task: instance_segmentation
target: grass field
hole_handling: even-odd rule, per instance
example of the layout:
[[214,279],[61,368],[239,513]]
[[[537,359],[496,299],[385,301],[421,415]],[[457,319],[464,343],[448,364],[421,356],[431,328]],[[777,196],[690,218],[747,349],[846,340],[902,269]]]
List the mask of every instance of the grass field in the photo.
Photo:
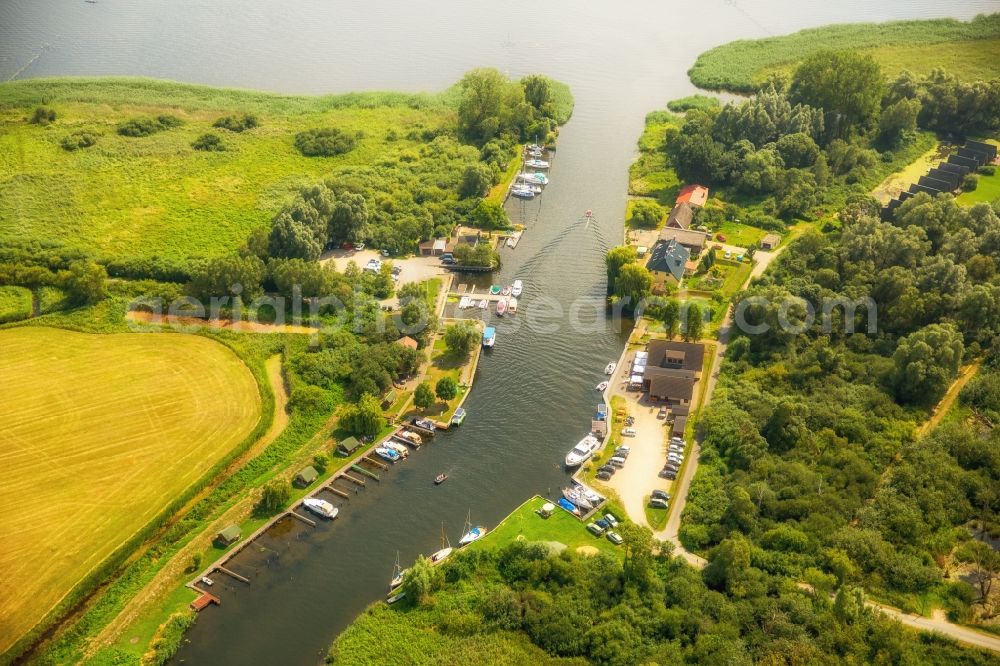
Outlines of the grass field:
[[956,200],[963,205],[971,205],[982,202],[991,203],[1000,199],[1000,171],[991,176],[981,175],[978,184],[977,189],[971,192],[963,192]]
[[722,45],[701,54],[689,72],[692,82],[702,88],[747,91],[755,89],[772,71],[789,70],[806,56],[824,49],[860,51],[871,55],[881,64],[885,75],[892,77],[904,68],[919,73],[925,73],[934,67],[942,66],[963,79],[994,78],[997,73],[996,63],[1000,57],[1000,13],[978,17],[969,22],[943,19],[836,25],[804,30],[793,34],[756,40],[739,40]]
[[[380,94],[315,97],[291,97],[143,80],[42,80],[0,84],[0,242],[30,239],[61,242],[104,256],[161,256],[175,259],[226,254],[241,246],[252,228],[264,225],[301,185],[312,183],[337,168],[378,163],[419,147],[424,142],[405,138],[410,131],[436,130],[453,117],[442,96]],[[356,149],[335,158],[305,158],[294,148],[294,134],[308,128],[330,126],[364,134]],[[117,124],[129,118],[152,116],[167,113],[181,118],[185,125],[142,138],[122,137],[115,132]],[[224,114],[256,112],[261,126],[241,133],[212,129],[212,123]],[[59,142],[74,130],[98,134],[96,146],[67,153]],[[59,113],[56,123],[46,127],[25,122],[42,98]],[[193,140],[208,131],[219,135],[228,148],[225,152],[199,152],[190,147]]]
[[31,291],[24,287],[10,286],[0,286],[0,323],[25,318],[31,313],[32,297]]
[[621,555],[621,547],[615,545],[603,537],[596,537],[585,529],[587,525],[558,506],[550,517],[542,518],[537,512],[548,500],[536,496],[523,504],[513,512],[497,527],[491,529],[487,536],[469,548],[482,547],[499,548],[516,539],[522,538],[528,541],[554,541],[564,544],[571,550],[589,546],[605,552]]
[[39,621],[57,602],[119,546],[163,511],[173,498],[203,477],[217,462],[252,431],[260,416],[261,400],[251,371],[229,349],[205,337],[173,334],[135,334],[95,335],[38,327],[0,330],[0,402],[4,407],[5,424],[0,434],[0,571],[4,571],[0,592],[0,654]]

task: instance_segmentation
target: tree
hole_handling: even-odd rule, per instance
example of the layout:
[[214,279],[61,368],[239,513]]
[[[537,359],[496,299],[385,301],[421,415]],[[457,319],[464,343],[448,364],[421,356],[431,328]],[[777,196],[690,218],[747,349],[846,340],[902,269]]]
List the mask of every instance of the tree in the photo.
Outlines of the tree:
[[346,153],[354,149],[357,143],[356,137],[338,128],[318,128],[304,131],[296,134],[294,143],[296,147],[304,156],[313,157],[317,156],[330,157]]
[[776,149],[787,168],[804,168],[812,166],[820,154],[820,148],[808,133],[801,132],[781,136],[776,143]]
[[195,552],[192,556],[192,565],[189,570],[192,571],[197,571],[201,567],[203,560],[203,553],[199,552]]
[[494,173],[486,163],[478,162],[467,166],[463,174],[462,181],[459,188],[459,194],[461,198],[472,198],[485,196],[489,191],[493,184]]
[[341,414],[340,421],[347,430],[356,434],[375,437],[384,425],[384,420],[379,401],[373,394],[365,392],[360,398],[356,404],[346,406]]
[[321,476],[325,473],[328,468],[330,460],[325,453],[315,454],[313,460],[313,466]]
[[678,334],[680,323],[680,303],[675,299],[670,299],[663,305],[663,318],[667,339],[672,339]]
[[48,125],[55,121],[57,116],[56,112],[48,106],[40,106],[35,109],[30,122],[41,125]]
[[806,58],[795,71],[789,90],[789,96],[792,102],[805,104],[824,109],[828,136],[842,138],[872,125],[878,116],[884,85],[880,67],[872,57],[852,51],[820,51]]
[[630,521],[625,521],[618,526],[618,531],[623,541],[624,556],[623,565],[625,580],[642,585],[649,579],[652,562],[652,549],[654,541],[652,532],[648,527],[639,525]]
[[275,478],[268,482],[264,487],[259,501],[256,506],[256,512],[260,515],[266,516],[275,514],[284,508],[291,496],[291,489],[289,483],[284,480]]
[[520,83],[524,90],[524,96],[527,102],[533,106],[536,110],[546,115],[552,116],[552,112],[551,108],[554,102],[551,80],[547,77],[540,75],[530,75],[521,79]]
[[335,243],[343,241],[356,242],[362,239],[364,230],[369,218],[367,204],[363,195],[352,192],[342,192],[336,195],[336,204],[329,219],[328,238]]
[[468,72],[459,83],[460,97],[458,112],[459,133],[466,139],[480,145],[506,132],[511,132],[520,137],[533,115],[532,107],[525,99],[525,92],[521,85],[510,81],[497,69],[481,68]]
[[614,294],[631,310],[635,310],[649,296],[652,283],[652,276],[646,268],[636,263],[630,263],[622,266],[614,283]]
[[689,303],[686,309],[686,315],[683,336],[685,341],[695,341],[700,340],[703,334],[704,326],[704,316],[700,305],[696,303]]
[[68,271],[60,271],[59,276],[59,281],[61,285],[68,293],[71,302],[75,304],[92,304],[104,299],[106,292],[106,281],[108,276],[105,267],[92,261],[79,261],[71,264]]
[[751,550],[750,543],[741,534],[737,534],[722,541],[711,553],[708,564],[702,572],[706,583],[713,588],[725,591],[736,596],[743,596],[745,579],[750,568],[750,560]]
[[408,570],[403,580],[401,591],[411,602],[422,605],[428,602],[433,592],[437,591],[443,585],[444,579],[442,569],[431,565],[426,558],[420,556]]
[[608,280],[608,285],[607,289],[609,294],[613,292],[615,283],[622,268],[626,265],[635,262],[637,257],[635,248],[631,246],[617,246],[608,251],[605,256],[605,261]]
[[921,105],[919,99],[902,99],[887,106],[882,110],[879,122],[877,141],[881,145],[887,148],[892,148],[900,144],[905,137],[916,129],[918,117]]
[[245,300],[254,298],[261,293],[265,268],[263,262],[258,257],[219,257],[203,261],[192,269],[190,282],[188,288],[190,295],[205,300],[214,297],[228,296],[238,294]]
[[435,393],[438,398],[447,401],[454,399],[458,394],[458,386],[456,380],[450,376],[445,376],[438,380],[435,389]]
[[287,212],[280,212],[273,222],[267,241],[267,253],[273,257],[286,258],[298,258],[313,262],[319,258],[324,245],[317,239],[313,231],[305,224],[296,220]]
[[895,368],[892,380],[897,395],[901,401],[927,405],[933,404],[939,401],[958,372],[964,351],[962,336],[951,324],[931,324],[901,339],[892,358]]
[[479,338],[479,334],[477,328],[471,323],[467,321],[462,321],[457,323],[450,325],[445,329],[444,335],[444,339],[448,349],[451,353],[461,357],[467,356],[474,347]]
[[417,387],[414,394],[414,403],[419,409],[424,410],[432,406],[435,402],[435,393],[429,381],[422,381]]
[[631,221],[634,225],[646,227],[656,227],[663,214],[663,210],[656,202],[646,199],[640,199],[633,205]]
[[494,200],[482,199],[470,213],[469,221],[476,226],[489,230],[507,229],[510,225],[510,221],[507,215],[506,211],[501,203]]
[[259,124],[257,117],[251,114],[244,114],[240,115],[230,115],[219,118],[213,123],[213,127],[228,130],[232,132],[239,133],[257,127]]

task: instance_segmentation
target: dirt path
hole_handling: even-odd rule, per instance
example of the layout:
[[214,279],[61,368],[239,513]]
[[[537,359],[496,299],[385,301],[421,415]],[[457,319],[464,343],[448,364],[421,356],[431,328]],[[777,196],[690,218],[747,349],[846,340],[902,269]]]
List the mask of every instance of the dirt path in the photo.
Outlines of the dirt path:
[[287,324],[269,324],[246,321],[235,322],[228,320],[212,320],[193,317],[162,315],[144,311],[128,311],[126,315],[126,319],[155,326],[213,328],[241,332],[264,333],[278,333],[315,334],[319,329],[307,326]]
[[982,364],[982,360],[978,360],[973,363],[961,369],[958,376],[953,382],[945,394],[934,409],[930,418],[916,430],[916,437],[920,438],[935,428],[950,410],[961,391],[971,379],[975,376]]
[[[177,552],[171,559],[154,577],[95,638],[88,652],[88,657],[102,647],[111,643],[139,616],[173,590],[186,573],[195,553],[204,551],[210,544],[214,535],[238,515],[251,510],[255,498],[251,495],[246,497],[209,524],[205,529]],[[254,443],[250,449],[233,461],[217,479],[221,480],[229,477],[251,459],[261,452],[283,432],[289,421],[287,410],[288,397],[282,373],[281,356],[276,355],[268,359],[265,366],[269,383],[274,395],[274,413],[271,425],[265,434]],[[212,484],[191,501],[182,511],[187,510],[218,484]]]
[[896,608],[871,601],[866,601],[866,605],[877,610],[881,613],[897,620],[907,626],[921,631],[934,632],[945,635],[961,643],[991,651],[995,653],[1000,653],[1000,636],[985,633],[978,630],[949,622],[945,617],[944,611],[937,609],[932,618],[906,613]]

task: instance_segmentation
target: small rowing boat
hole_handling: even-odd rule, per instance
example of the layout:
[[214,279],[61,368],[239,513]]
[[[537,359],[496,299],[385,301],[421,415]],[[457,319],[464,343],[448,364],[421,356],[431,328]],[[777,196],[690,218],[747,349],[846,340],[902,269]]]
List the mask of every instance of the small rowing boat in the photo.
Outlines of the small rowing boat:
[[497,316],[502,316],[506,313],[507,307],[507,299],[502,298],[497,301],[496,312]]
[[434,483],[435,485],[439,485],[443,483],[443,482],[447,480],[448,476],[448,475],[443,473],[434,478]]
[[600,391],[604,391],[608,387],[609,383],[610,382],[604,381],[603,381],[596,386],[596,390]]

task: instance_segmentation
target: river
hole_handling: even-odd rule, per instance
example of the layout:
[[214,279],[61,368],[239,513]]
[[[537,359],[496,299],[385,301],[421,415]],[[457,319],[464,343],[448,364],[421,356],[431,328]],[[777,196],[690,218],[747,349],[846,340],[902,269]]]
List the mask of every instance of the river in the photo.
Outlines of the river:
[[[252,547],[237,565],[254,580],[250,587],[220,579],[222,606],[203,611],[174,662],[199,664],[315,664],[331,642],[365,606],[383,595],[398,550],[405,564],[437,548],[442,521],[453,543],[470,509],[475,520],[492,526],[530,495],[556,491],[567,479],[559,463],[566,451],[587,431],[604,365],[620,355],[628,326],[605,319],[601,306],[605,285],[602,254],[621,240],[628,170],[646,113],[694,90],[684,73],[703,49],[738,38],[755,38],[828,23],[951,16],[962,18],[997,9],[994,1],[959,1],[946,6],[925,0],[802,2],[787,0],[710,0],[694,3],[635,0],[631,2],[430,2],[418,0],[353,3],[216,0],[210,3],[187,0],[128,2],[124,0],[4,0],[0,5],[0,80],[53,75],[136,75],[285,92],[319,93],[377,89],[436,90],[450,86],[470,67],[493,66],[515,76],[539,71],[570,84],[577,102],[573,117],[561,133],[548,187],[540,200],[511,206],[512,217],[529,228],[515,252],[505,253],[502,280],[524,279],[523,315],[499,323],[497,347],[483,357],[464,425],[394,467],[380,486],[367,488],[347,503],[338,521],[311,530],[298,526]],[[562,305],[561,315],[536,302],[543,295]],[[430,482],[442,470],[451,476],[440,488]],[[586,209],[593,209],[595,221],[580,222]]]

